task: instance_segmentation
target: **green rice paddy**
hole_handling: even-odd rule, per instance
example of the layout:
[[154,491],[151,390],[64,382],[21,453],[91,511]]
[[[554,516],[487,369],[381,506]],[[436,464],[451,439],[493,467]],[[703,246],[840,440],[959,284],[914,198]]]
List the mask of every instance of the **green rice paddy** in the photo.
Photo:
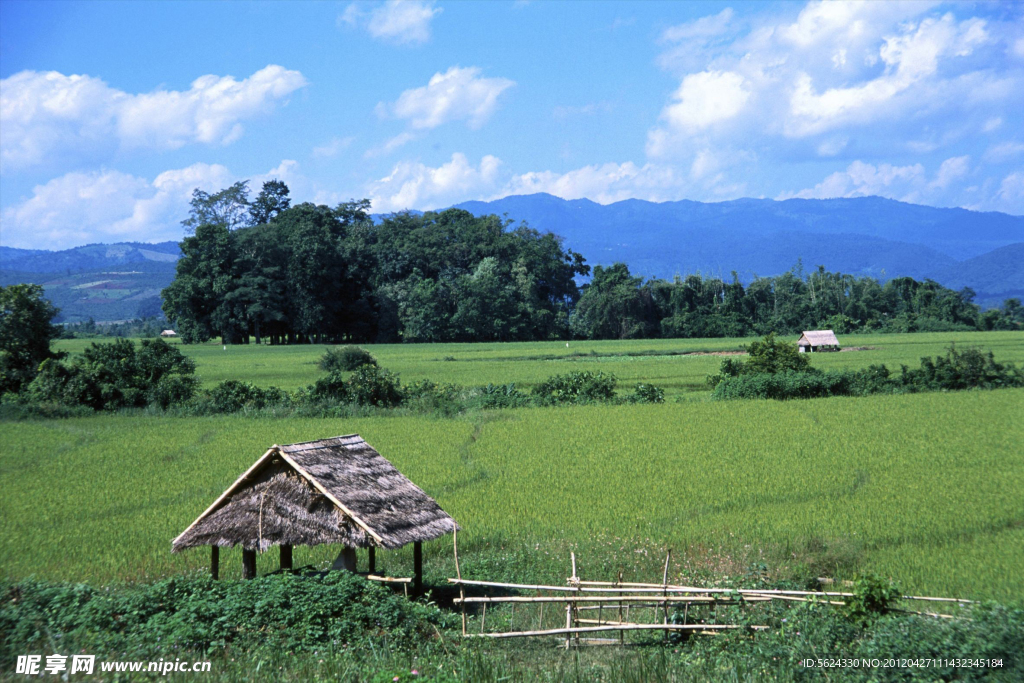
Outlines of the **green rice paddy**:
[[[526,386],[571,368],[614,371],[623,387],[641,379],[665,386],[676,397],[665,404],[523,409],[473,414],[455,419],[407,416],[337,419],[109,415],[85,418],[0,423],[0,575],[90,581],[143,580],[207,567],[208,553],[170,554],[170,541],[270,445],[359,432],[459,521],[467,571],[533,580],[565,578],[568,549],[575,549],[588,578],[654,578],[669,546],[674,552],[673,572],[679,579],[745,572],[755,561],[782,575],[800,565],[840,577],[864,568],[894,576],[910,592],[1024,602],[1024,390],[836,398],[786,402],[707,402],[702,379],[722,361],[717,356],[645,354],[736,349],[747,340],[663,340],[651,341],[511,344],[369,346],[379,362],[409,381],[423,377],[466,385],[512,382]],[[917,366],[919,356],[941,354],[950,341],[994,350],[998,360],[1024,362],[1024,336],[1017,332],[844,337],[843,343],[872,350],[813,356],[818,367]],[[312,382],[322,347],[184,347],[207,384],[230,378],[292,388]],[[453,572],[449,537],[427,545],[427,581],[441,582]],[[383,571],[408,574],[407,552],[380,553]],[[326,561],[332,549],[296,549],[296,563]],[[225,576],[239,574],[240,551],[221,554]],[[260,558],[260,571],[276,567],[275,553]],[[68,350],[85,344],[65,341]]]

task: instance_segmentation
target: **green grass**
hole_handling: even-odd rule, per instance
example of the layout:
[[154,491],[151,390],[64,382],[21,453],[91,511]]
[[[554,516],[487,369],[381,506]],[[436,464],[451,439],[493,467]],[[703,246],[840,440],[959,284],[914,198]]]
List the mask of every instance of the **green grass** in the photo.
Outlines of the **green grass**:
[[[722,359],[714,355],[646,355],[653,354],[737,351],[752,339],[716,339],[592,341],[555,342],[455,344],[364,345],[385,368],[397,372],[406,383],[424,378],[467,386],[513,382],[527,389],[556,373],[589,370],[615,373],[623,390],[639,381],[652,382],[664,388],[669,396],[705,390],[705,377],[716,372]],[[327,347],[318,345],[272,346],[241,345],[224,348],[218,343],[180,346],[181,350],[196,361],[197,372],[207,387],[228,379],[243,379],[260,385],[294,389],[311,384],[321,373],[316,364]],[[943,355],[949,344],[976,345],[995,352],[997,360],[1024,363],[1024,332],[950,332],[897,335],[841,335],[845,347],[870,346],[872,350],[813,355],[812,364],[823,369],[858,368],[881,362],[898,371],[900,363],[916,368],[922,356]],[[64,351],[81,352],[92,340],[67,340],[57,346]]]
[[[481,414],[455,420],[412,417],[381,417],[339,420],[163,417],[118,415],[62,420],[0,423],[0,524],[0,575],[95,581],[148,579],[206,567],[207,553],[170,554],[170,541],[270,445],[359,432],[460,522],[467,572],[534,580],[564,580],[568,548],[576,549],[585,576],[608,579],[621,568],[630,577],[654,579],[666,547],[675,548],[674,574],[686,579],[707,570],[735,574],[757,559],[782,576],[801,564],[841,575],[862,567],[892,575],[909,591],[1020,602],[1024,596],[1024,429],[1024,389],[784,402],[691,402],[660,405],[529,409]],[[428,579],[439,583],[452,574],[449,538],[427,545]],[[382,570],[408,576],[408,552],[381,553]],[[331,548],[296,549],[297,563],[326,561]],[[227,577],[239,573],[239,551],[221,555]],[[274,568],[275,555],[260,556],[260,570]],[[430,354],[425,346],[405,352]],[[825,362],[846,362],[837,353]]]

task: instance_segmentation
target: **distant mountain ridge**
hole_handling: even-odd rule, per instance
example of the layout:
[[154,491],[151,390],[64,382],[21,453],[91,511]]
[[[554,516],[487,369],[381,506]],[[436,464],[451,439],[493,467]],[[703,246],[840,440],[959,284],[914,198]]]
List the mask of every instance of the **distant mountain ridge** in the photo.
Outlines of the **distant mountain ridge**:
[[657,203],[634,199],[603,205],[585,199],[566,200],[546,194],[509,196],[489,202],[465,202],[455,206],[477,215],[498,214],[562,236],[569,247],[583,254],[591,264],[627,263],[632,271],[647,277],[665,277],[696,272],[725,277],[735,270],[743,281],[783,273],[800,261],[807,270],[824,265],[828,270],[887,279],[898,276],[955,281],[976,289],[979,301],[991,305],[1002,292],[1024,290],[1024,276],[1010,268],[1001,269],[1002,276],[981,278],[978,266],[967,265],[961,273],[961,261],[1024,242],[1024,217],[999,213],[921,206],[878,197],[816,200],[810,199],[783,200],[743,199],[717,203],[682,201]]
[[[800,261],[807,271],[823,264],[828,270],[887,279],[905,275],[920,279],[931,278],[948,287],[975,289],[978,303],[991,307],[1012,296],[1024,296],[1024,216],[922,206],[876,197],[818,200],[782,200],[742,199],[717,203],[682,201],[657,203],[634,199],[603,205],[587,200],[566,200],[547,194],[511,196],[489,202],[472,201],[455,205],[476,215],[498,214],[562,236],[568,247],[584,255],[590,265],[623,261],[640,276],[665,278],[697,272],[728,278],[733,270],[744,280],[784,273]],[[0,247],[0,283],[37,282],[44,286],[67,320],[117,320],[159,313],[159,291],[171,282],[180,252],[177,242],[128,243],[92,244],[56,252]]]

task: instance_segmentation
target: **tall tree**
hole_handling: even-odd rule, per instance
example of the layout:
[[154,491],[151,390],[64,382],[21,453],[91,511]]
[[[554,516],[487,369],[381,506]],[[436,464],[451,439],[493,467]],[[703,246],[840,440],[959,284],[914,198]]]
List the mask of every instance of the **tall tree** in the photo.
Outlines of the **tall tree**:
[[60,335],[60,328],[52,324],[52,320],[59,312],[44,296],[43,286],[35,284],[18,284],[0,288],[0,393],[18,391],[35,377],[40,363],[57,355],[51,351],[50,343]]
[[249,225],[258,225],[268,223],[279,214],[289,208],[291,201],[289,195],[289,189],[283,181],[272,179],[264,183],[259,194],[249,207]]
[[182,221],[187,234],[194,234],[198,227],[204,224],[222,225],[229,230],[235,230],[250,223],[249,212],[250,208],[248,180],[238,182],[212,195],[197,188],[193,191],[188,218]]

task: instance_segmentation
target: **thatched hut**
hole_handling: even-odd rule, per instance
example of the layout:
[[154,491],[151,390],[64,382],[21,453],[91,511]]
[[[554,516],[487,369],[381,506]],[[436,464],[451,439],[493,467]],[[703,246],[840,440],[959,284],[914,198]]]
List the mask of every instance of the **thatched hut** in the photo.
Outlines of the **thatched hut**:
[[276,545],[280,547],[282,569],[291,569],[292,546],[300,545],[340,544],[344,547],[334,567],[355,570],[355,548],[368,548],[370,574],[375,571],[375,548],[393,549],[414,543],[415,585],[422,584],[422,543],[457,530],[457,523],[438,505],[357,434],[270,448],[172,543],[173,553],[203,545],[212,547],[211,570],[216,579],[220,547],[243,546],[243,577],[254,577],[256,552],[263,552]]
[[161,332],[160,335],[163,338],[172,338],[178,336],[175,331],[170,329],[166,329]]
[[834,351],[839,350],[840,346],[839,342],[835,334],[832,330],[819,330],[815,331],[804,331],[797,342],[798,347],[800,352],[829,351]]

